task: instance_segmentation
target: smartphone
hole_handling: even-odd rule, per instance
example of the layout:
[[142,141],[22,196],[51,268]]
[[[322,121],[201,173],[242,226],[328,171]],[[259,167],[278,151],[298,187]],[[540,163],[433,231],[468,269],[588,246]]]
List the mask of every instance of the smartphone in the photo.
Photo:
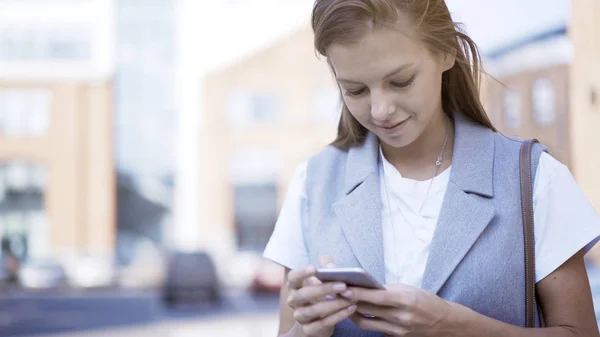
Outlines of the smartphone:
[[350,286],[374,289],[386,289],[383,285],[378,282],[375,278],[362,268],[318,268],[315,277],[322,282],[342,282]]

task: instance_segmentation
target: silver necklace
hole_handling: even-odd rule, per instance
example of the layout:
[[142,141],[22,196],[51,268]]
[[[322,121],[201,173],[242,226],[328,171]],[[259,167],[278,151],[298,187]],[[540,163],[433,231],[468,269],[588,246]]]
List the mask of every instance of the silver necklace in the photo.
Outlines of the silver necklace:
[[[420,207],[418,213],[420,217],[423,207],[427,201],[428,199],[429,192],[432,185],[433,181],[437,175],[437,174],[442,163],[443,157],[447,143],[449,135],[448,117],[445,118],[445,123],[446,133],[444,142],[441,150],[439,155],[436,160],[434,171],[427,190],[423,201]],[[387,192],[387,188],[386,186],[386,190]]]
[[[381,164],[383,171],[384,186],[385,190],[388,208],[388,214],[394,237],[394,257],[396,269],[396,283],[400,283],[401,275],[400,270],[403,270],[406,260],[403,263],[401,268],[398,263],[397,246],[395,228],[391,208],[389,193],[387,185],[386,172],[384,163],[383,152],[380,150]],[[446,133],[443,145],[439,155],[436,160],[434,172],[427,189],[424,199],[418,212],[420,217],[422,209],[428,198],[429,192],[433,182],[438,172],[442,162],[449,135],[449,124],[447,116],[445,119]],[[401,208],[397,205],[394,206],[398,209],[402,217],[403,217],[410,228],[413,235],[415,234],[415,230],[408,220],[408,219],[403,213]]]

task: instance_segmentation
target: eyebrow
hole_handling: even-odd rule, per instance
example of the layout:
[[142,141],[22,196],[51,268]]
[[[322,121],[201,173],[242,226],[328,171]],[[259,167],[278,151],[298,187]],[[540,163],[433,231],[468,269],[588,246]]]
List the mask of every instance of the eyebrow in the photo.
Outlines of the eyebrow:
[[[399,66],[386,75],[385,74],[384,79],[388,78],[414,65],[414,63],[410,63]],[[336,78],[337,81],[340,82],[349,83],[360,84],[363,82],[358,81],[340,78]]]

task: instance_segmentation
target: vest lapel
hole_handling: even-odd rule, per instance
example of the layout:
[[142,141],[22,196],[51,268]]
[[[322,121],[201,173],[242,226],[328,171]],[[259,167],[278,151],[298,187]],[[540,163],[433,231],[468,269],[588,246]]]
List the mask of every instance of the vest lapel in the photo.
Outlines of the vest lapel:
[[349,150],[346,166],[345,195],[333,205],[334,216],[333,223],[341,227],[348,243],[361,266],[383,284],[385,280],[385,274],[382,231],[380,185],[377,167],[378,163],[378,139],[370,132],[363,144]]
[[[492,200],[493,190],[494,134],[488,129],[465,118],[459,114],[454,114],[455,134],[453,161],[450,178],[431,245],[430,252],[423,280],[423,288],[436,293],[440,290],[492,219],[495,212]],[[378,170],[378,140],[374,134],[369,133],[364,143],[349,150],[346,164],[345,193],[333,206],[334,215],[333,224],[341,227],[348,243],[361,266],[375,277],[380,283],[385,283],[385,271],[382,233],[380,184]]]
[[493,190],[494,134],[488,129],[470,121],[458,114],[454,114],[455,128],[455,139],[453,161],[449,182],[440,213],[438,222],[430,248],[430,252],[423,280],[423,288],[437,294],[482,233],[494,216],[495,212],[492,200]]

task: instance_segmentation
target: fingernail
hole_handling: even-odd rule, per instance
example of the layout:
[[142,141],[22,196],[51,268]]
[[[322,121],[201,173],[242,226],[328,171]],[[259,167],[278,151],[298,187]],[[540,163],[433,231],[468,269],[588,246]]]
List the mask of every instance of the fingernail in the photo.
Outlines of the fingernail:
[[351,296],[352,294],[353,293],[349,290],[345,291],[343,294],[342,292],[342,296],[347,297]]
[[326,300],[331,301],[331,300],[335,300],[337,297],[334,295],[327,295],[326,298]]
[[353,306],[348,307],[348,311],[353,312],[357,309],[357,306],[355,305],[351,305]]
[[338,284],[333,285],[333,290],[336,291],[342,291],[346,289],[346,285],[342,283]]
[[335,264],[336,263],[330,262],[325,266],[328,268],[335,268]]
[[307,268],[305,269],[307,273],[311,273],[315,272],[315,270],[314,266],[310,265],[312,266],[305,267]]

